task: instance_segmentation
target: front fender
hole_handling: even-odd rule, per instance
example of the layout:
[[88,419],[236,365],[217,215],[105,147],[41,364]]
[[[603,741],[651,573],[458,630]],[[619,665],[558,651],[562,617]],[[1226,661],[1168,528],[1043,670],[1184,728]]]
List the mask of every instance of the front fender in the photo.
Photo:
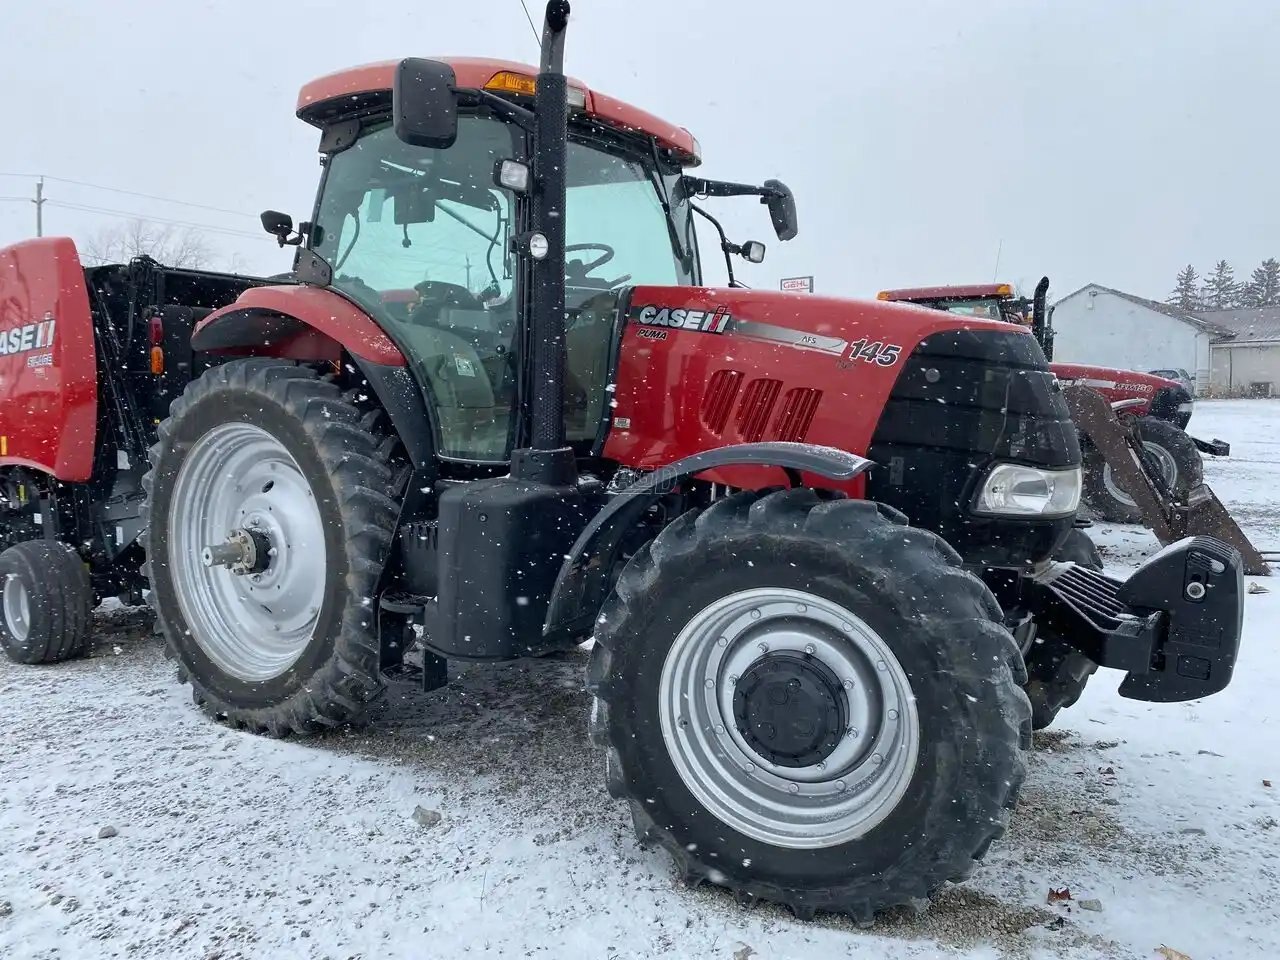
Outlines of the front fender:
[[[357,358],[386,366],[407,366],[404,356],[392,340],[366,312],[332,291],[311,286],[289,284],[249,288],[235,302],[212,313],[197,326],[191,344],[196,350],[209,352],[250,350],[258,355],[288,356],[291,344],[301,338],[306,339],[311,331]],[[323,355],[309,359],[328,359]]]
[[390,419],[413,464],[418,468],[434,461],[436,431],[428,407],[400,349],[367,313],[341,296],[321,288],[299,285],[252,287],[231,304],[211,314],[196,327],[191,344],[198,351],[247,353],[307,361],[338,361],[344,350],[359,368]]
[[675,461],[648,474],[614,497],[585,527],[562,564],[554,586],[544,626],[544,635],[581,629],[593,620],[610,586],[609,577],[626,531],[632,527],[649,507],[681,481],[708,470],[729,465],[776,466],[786,471],[793,480],[803,471],[836,480],[852,480],[873,466],[872,461],[832,447],[786,442],[756,442],[718,448]]

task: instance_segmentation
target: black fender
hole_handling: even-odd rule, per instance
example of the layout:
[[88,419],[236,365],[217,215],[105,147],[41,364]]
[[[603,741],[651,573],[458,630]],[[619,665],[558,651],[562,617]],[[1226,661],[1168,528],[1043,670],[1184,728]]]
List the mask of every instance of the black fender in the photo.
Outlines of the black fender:
[[394,429],[403,444],[414,467],[419,470],[434,468],[437,432],[431,414],[431,409],[425,401],[409,366],[391,366],[352,356],[352,360],[365,378],[377,399],[389,418]]
[[574,632],[590,626],[611,585],[609,579],[625,534],[655,502],[673,489],[678,482],[707,470],[730,465],[763,465],[781,467],[795,486],[802,471],[837,480],[850,480],[874,466],[872,461],[833,447],[787,442],[756,442],[723,447],[686,457],[651,472],[613,497],[588,523],[563,561],[552,592],[543,631],[545,635]]

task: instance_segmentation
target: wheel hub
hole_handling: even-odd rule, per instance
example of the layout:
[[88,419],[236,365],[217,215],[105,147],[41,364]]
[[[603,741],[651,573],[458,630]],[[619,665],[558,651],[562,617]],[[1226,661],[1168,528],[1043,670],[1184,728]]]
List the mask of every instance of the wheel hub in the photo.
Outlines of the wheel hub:
[[237,529],[230,534],[224,542],[207,546],[202,550],[201,559],[206,567],[224,566],[235,575],[257,574],[266,570],[274,550],[267,536],[256,530]]
[[771,763],[781,767],[802,768],[824,761],[836,750],[848,727],[848,703],[839,678],[825,663],[808,654],[775,653],[756,660],[736,684],[733,705],[734,718],[739,732],[749,747]]
[[867,833],[895,807],[913,776],[922,736],[909,679],[890,647],[871,626],[842,605],[804,590],[763,586],[723,596],[693,616],[675,638],[663,665],[658,707],[663,739],[674,767],[688,789],[719,820],[742,833],[775,846],[802,849],[830,847]]

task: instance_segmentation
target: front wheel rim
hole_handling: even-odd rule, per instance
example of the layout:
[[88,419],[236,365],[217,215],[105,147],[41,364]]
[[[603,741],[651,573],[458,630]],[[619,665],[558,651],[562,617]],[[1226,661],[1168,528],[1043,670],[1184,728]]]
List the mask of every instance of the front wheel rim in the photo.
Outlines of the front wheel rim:
[[3,589],[3,611],[7,628],[16,641],[26,641],[30,628],[30,605],[29,594],[18,576],[10,574],[6,579]]
[[[684,784],[714,817],[741,833],[774,846],[798,849],[824,848],[846,843],[868,833],[898,805],[913,776],[920,748],[921,730],[910,682],[890,647],[867,623],[836,602],[804,591],[782,588],[756,588],[727,595],[703,609],[681,630],[666,657],[660,683],[659,710],[662,735],[671,761]],[[818,678],[835,676],[835,705],[825,713],[847,724],[840,737],[827,740],[819,761],[779,761],[760,752],[758,736],[742,727],[741,695],[734,690],[744,677],[778,663]]]
[[[249,423],[224,423],[206,432],[189,449],[175,480],[168,523],[170,574],[178,603],[192,640],[221,671],[244,682],[267,682],[287,672],[312,642],[328,582],[324,528],[315,494],[291,453],[270,432]],[[250,531],[270,548],[266,568],[250,573],[237,573],[225,566],[208,566],[203,558],[207,547],[222,543],[235,531]]]
[[[1144,452],[1149,456],[1156,467],[1164,490],[1172,492],[1177,476],[1177,465],[1172,454],[1164,447],[1150,441],[1143,441]],[[1110,463],[1104,463],[1103,483],[1110,495],[1116,500],[1128,507],[1136,508],[1136,503],[1130,494],[1122,489],[1116,481]]]

